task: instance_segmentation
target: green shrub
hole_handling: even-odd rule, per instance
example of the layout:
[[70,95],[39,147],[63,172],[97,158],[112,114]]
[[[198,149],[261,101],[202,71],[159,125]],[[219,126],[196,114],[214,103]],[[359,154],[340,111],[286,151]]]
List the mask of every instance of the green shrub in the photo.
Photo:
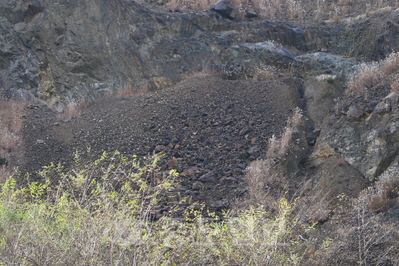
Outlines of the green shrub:
[[62,166],[53,164],[45,167],[39,173],[43,182],[31,182],[27,186],[19,188],[16,179],[12,177],[0,186],[0,265],[249,265],[298,265],[302,258],[302,242],[294,232],[297,222],[292,213],[296,205],[283,198],[279,200],[276,215],[269,215],[263,206],[249,209],[234,215],[228,213],[218,214],[207,211],[205,207],[189,209],[179,218],[173,215],[166,215],[154,221],[152,213],[158,208],[170,204],[167,200],[178,184],[174,181],[178,174],[174,171],[162,174],[157,165],[161,155],[157,155],[142,162],[136,157],[126,157],[116,152],[112,154],[104,153],[100,158],[89,164],[84,164],[79,153],[75,155],[77,163],[73,170],[65,172]]
[[0,157],[0,165],[8,164],[8,162],[6,158]]
[[330,77],[326,79],[327,83],[334,83],[335,79],[331,77]]

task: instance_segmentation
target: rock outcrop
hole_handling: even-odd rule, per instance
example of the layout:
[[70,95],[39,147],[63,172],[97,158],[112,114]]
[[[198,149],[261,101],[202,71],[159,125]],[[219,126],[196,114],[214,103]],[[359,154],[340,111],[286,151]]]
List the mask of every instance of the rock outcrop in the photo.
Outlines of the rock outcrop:
[[178,82],[187,76],[197,72],[216,71],[228,72],[232,70],[233,74],[225,73],[230,78],[246,78],[256,75],[255,69],[270,69],[270,65],[286,71],[293,60],[293,56],[305,52],[334,49],[339,46],[333,44],[341,41],[341,32],[318,26],[303,26],[267,21],[237,22],[222,18],[215,12],[197,14],[157,12],[133,1],[54,1],[46,0],[26,1],[18,0],[8,1],[2,0],[0,4],[0,29],[1,35],[0,58],[0,86],[5,94],[21,97],[30,100],[39,99],[61,110],[65,102],[72,98],[79,102],[91,102],[104,95],[128,86],[135,90],[164,88]]
[[313,163],[317,165],[325,161],[329,157],[335,154],[340,156],[350,165],[356,169],[365,177],[370,181],[374,181],[390,166],[398,163],[399,159],[398,154],[399,148],[398,144],[399,138],[399,125],[397,121],[398,113],[398,105],[399,97],[395,94],[382,99],[373,101],[363,100],[340,106],[337,110],[336,120],[331,122],[325,129],[320,138],[315,151],[311,157]]

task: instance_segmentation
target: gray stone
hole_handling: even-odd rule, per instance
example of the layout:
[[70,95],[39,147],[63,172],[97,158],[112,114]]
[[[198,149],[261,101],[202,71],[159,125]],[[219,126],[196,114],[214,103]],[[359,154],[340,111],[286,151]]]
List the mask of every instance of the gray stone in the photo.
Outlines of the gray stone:
[[224,17],[227,18],[232,19],[235,17],[236,13],[234,9],[230,4],[228,0],[221,0],[211,7],[211,11],[212,10],[220,14]]
[[213,183],[217,182],[217,179],[214,173],[215,172],[209,172],[201,176],[198,180],[205,183]]
[[356,121],[360,119],[364,114],[363,109],[354,104],[350,106],[346,114],[347,114],[347,116],[348,120],[352,121]]

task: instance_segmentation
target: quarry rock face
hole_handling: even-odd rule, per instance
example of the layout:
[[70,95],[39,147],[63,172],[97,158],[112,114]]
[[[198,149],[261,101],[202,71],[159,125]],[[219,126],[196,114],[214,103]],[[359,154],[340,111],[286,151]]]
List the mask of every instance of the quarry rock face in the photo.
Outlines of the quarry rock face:
[[330,32],[315,26],[298,26],[282,23],[258,20],[253,22],[235,22],[222,18],[216,12],[195,14],[155,12],[133,1],[57,1],[43,0],[29,1],[15,0],[9,1],[1,0],[0,5],[0,70],[1,76],[0,85],[4,94],[29,100],[40,99],[56,109],[63,109],[63,104],[72,99],[78,102],[91,102],[114,91],[128,87],[136,91],[160,89],[174,84],[193,73],[209,71],[235,72],[226,76],[234,79],[254,76],[256,71],[273,67],[279,69],[287,69],[294,56],[304,52],[330,49],[332,43],[339,40],[339,32]]
[[[321,128],[322,134],[308,139],[315,148],[308,165],[318,166],[333,156],[339,156],[368,179],[373,180],[391,164],[397,161],[398,145],[397,98],[381,99],[372,106],[363,100],[337,107],[337,99],[342,96],[345,81],[356,69],[356,59],[345,57],[352,54],[368,58],[378,58],[397,45],[396,31],[397,11],[392,11],[381,24],[376,24],[373,31],[366,31],[372,39],[357,38],[367,23],[359,22],[346,29],[335,26],[309,25],[297,25],[254,18],[250,21],[235,21],[231,9],[227,15],[217,9],[223,2],[224,10],[229,9],[224,1],[214,6],[215,12],[196,13],[165,12],[146,7],[133,1],[81,0],[0,0],[0,82],[1,94],[34,102],[39,100],[58,110],[63,110],[69,101],[91,103],[102,97],[126,88],[134,91],[163,89],[199,73],[217,74],[229,80],[252,80],[265,81],[281,79],[284,85],[283,93],[290,92],[287,100],[304,109],[311,125],[309,129]],[[257,149],[250,149],[249,156],[257,153]]]

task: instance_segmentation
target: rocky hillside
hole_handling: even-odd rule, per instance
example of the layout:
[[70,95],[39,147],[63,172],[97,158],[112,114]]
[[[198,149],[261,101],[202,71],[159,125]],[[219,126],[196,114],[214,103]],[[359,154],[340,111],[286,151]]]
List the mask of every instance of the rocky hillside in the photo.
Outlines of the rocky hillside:
[[[101,97],[117,90],[128,89],[135,91],[161,89],[177,83],[186,77],[198,72],[219,74],[230,79],[238,79],[258,77],[266,72],[282,74],[290,71],[299,64],[295,56],[317,52],[325,52],[380,60],[396,47],[396,14],[393,9],[388,8],[375,12],[369,12],[367,17],[344,23],[296,24],[264,20],[260,17],[241,20],[227,19],[218,13],[209,11],[200,13],[163,12],[132,1],[86,1],[82,3],[78,1],[21,1],[2,1],[0,10],[1,24],[1,45],[0,56],[1,86],[4,94],[17,96],[30,100],[40,99],[60,111],[64,109],[64,104],[70,101],[90,103]],[[321,74],[329,69],[319,69]]]
[[[196,203],[204,203],[214,210],[246,208],[252,199],[249,176],[258,161],[270,167],[264,175],[276,177],[262,181],[260,190],[271,197],[262,199],[270,203],[274,196],[287,192],[290,197],[301,196],[301,221],[324,223],[321,231],[307,237],[320,240],[341,229],[340,224],[352,229],[356,223],[342,200],[365,194],[372,195],[362,203],[371,208],[370,217],[381,215],[381,224],[396,223],[399,206],[397,194],[399,184],[395,175],[399,160],[398,130],[399,74],[398,38],[399,10],[395,9],[396,0],[367,5],[365,1],[322,1],[298,1],[303,11],[295,15],[289,5],[295,1],[282,1],[274,13],[257,2],[239,6],[236,2],[220,3],[212,8],[196,7],[189,1],[181,3],[177,1],[141,3],[127,0],[9,1],[0,0],[0,92],[4,98],[27,101],[21,134],[24,142],[24,152],[9,159],[9,165],[31,173],[52,162],[63,164],[66,168],[73,167],[74,152],[86,153],[89,149],[95,157],[105,150],[145,156],[152,153],[165,153],[161,166],[162,170],[176,169],[180,173],[179,186],[174,193],[191,199],[181,206],[181,211]],[[351,242],[341,242],[325,265],[358,265],[348,252],[357,246]],[[297,106],[302,110],[302,122],[292,126]],[[388,242],[373,249],[370,261],[378,257]],[[395,265],[393,254],[382,263],[369,265]],[[154,215],[159,218],[169,208],[166,202],[164,208]],[[359,193],[370,186],[375,186],[375,190]],[[273,151],[275,143],[280,147],[283,152]],[[321,265],[311,260],[308,265]]]
[[[197,14],[187,13],[166,13],[159,11],[153,11],[133,1],[87,1],[83,4],[77,1],[65,2],[43,1],[37,2],[5,1],[1,6],[1,33],[2,38],[1,57],[2,88],[7,95],[18,95],[29,100],[38,99],[43,100],[59,110],[63,110],[63,103],[73,99],[78,102],[91,102],[104,95],[126,88],[136,91],[143,90],[151,90],[168,87],[197,72],[219,73],[234,79],[252,76],[255,68],[266,68],[270,65],[278,68],[279,72],[287,71],[294,56],[304,52],[325,50],[329,47],[338,47],[343,38],[338,30],[331,30],[323,27],[290,25],[285,23],[259,20],[252,22],[245,21],[239,23],[222,18],[215,12]],[[252,61],[243,65],[248,59]]]

